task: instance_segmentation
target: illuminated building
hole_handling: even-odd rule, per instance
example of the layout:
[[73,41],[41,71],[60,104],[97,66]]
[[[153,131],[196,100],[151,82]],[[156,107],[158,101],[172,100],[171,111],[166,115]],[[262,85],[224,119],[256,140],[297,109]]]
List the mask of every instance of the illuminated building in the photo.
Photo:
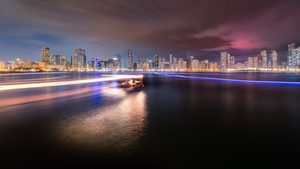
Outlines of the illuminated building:
[[159,62],[159,69],[161,69],[161,70],[165,68],[165,58],[160,57]]
[[101,65],[101,58],[99,57],[95,57],[93,60],[93,66],[94,70],[100,70],[102,68]]
[[235,64],[235,60],[234,56],[230,56],[230,54],[228,54],[227,59],[228,60],[227,63],[227,69],[234,69]]
[[295,44],[293,43],[289,45],[288,46],[288,59],[287,63],[289,68],[294,68],[295,67],[294,62],[295,59],[293,57],[293,53],[295,48]]
[[204,61],[200,61],[199,65],[199,69],[202,71],[204,71],[208,70],[209,66],[209,61],[207,60],[202,60]]
[[169,67],[171,71],[173,68],[173,54],[170,54],[169,57]]
[[221,70],[226,70],[227,68],[228,59],[227,58],[229,54],[226,52],[224,51],[220,53],[221,57],[220,58],[220,66]]
[[271,65],[272,69],[277,69],[278,67],[278,55],[276,51],[274,49],[271,53],[271,63],[272,67]]
[[190,69],[192,68],[192,62],[194,58],[194,56],[189,56],[187,59],[187,68]]
[[5,69],[6,67],[5,62],[4,61],[0,61],[0,69]]
[[247,66],[248,69],[253,69],[254,67],[254,57],[248,57],[248,61]]
[[29,70],[33,68],[33,64],[34,64],[32,61],[20,59],[18,58],[14,61],[13,68],[13,69],[24,70]]
[[42,59],[42,62],[49,63],[50,59],[50,55],[49,54],[50,48],[46,47],[43,47],[42,50],[42,57],[41,55]]
[[198,59],[194,59],[193,61],[192,59],[191,68],[192,70],[196,70],[199,69],[199,60]]
[[218,69],[218,67],[217,62],[210,62],[209,65],[209,69],[212,71],[217,71]]
[[181,56],[178,60],[178,69],[181,71],[186,69],[184,62],[184,60]]
[[72,58],[72,68],[75,70],[84,70],[86,67],[86,60],[85,49],[79,48],[80,49],[75,49],[75,52],[73,57]]
[[159,69],[160,65],[160,56],[156,54],[155,56],[154,54],[154,58],[153,67],[155,69]]
[[121,54],[115,54],[115,58],[117,58],[118,64],[118,68],[119,70],[123,68],[122,61]]
[[261,68],[266,69],[267,69],[268,65],[267,55],[267,51],[265,50],[264,50],[260,52],[260,54],[261,58],[260,56],[261,62]]
[[254,69],[257,70],[258,70],[259,66],[258,61],[258,56],[254,56],[256,57],[253,57],[253,61]]
[[128,68],[129,69],[133,69],[133,53],[131,49],[128,49],[128,66],[127,64]]
[[245,70],[245,64],[241,63],[238,63],[236,64],[234,69],[237,70]]
[[299,69],[300,67],[300,47],[296,48],[295,49],[295,44],[292,44],[288,46],[288,67],[290,70]]
[[262,69],[263,67],[263,59],[262,55],[258,55],[257,58],[258,66],[257,64],[257,69]]

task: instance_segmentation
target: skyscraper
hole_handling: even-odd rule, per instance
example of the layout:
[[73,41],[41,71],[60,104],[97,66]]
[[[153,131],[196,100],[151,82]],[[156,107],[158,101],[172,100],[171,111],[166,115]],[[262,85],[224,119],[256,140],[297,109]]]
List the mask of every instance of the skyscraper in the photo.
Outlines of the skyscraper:
[[220,53],[220,64],[221,68],[220,66],[221,70],[226,70],[227,68],[228,58],[227,58],[229,54],[226,52],[224,51]]
[[160,67],[160,56],[156,54],[155,56],[154,54],[154,58],[153,67],[155,69],[159,69]]
[[252,57],[248,57],[248,66],[247,64],[248,69],[253,69],[254,67],[254,58]]
[[72,58],[72,68],[78,70],[82,70],[86,68],[86,60],[85,49],[79,48],[80,49],[75,49],[75,52],[73,57]]
[[120,69],[118,70],[122,69],[123,65],[122,66],[122,61],[121,54],[115,54],[115,58],[117,59],[117,69]]
[[235,64],[235,60],[234,56],[227,55],[229,56],[227,56],[228,62],[227,61],[228,66],[227,64],[227,69],[234,69]]
[[173,54],[170,54],[169,57],[169,67],[171,71],[173,68]]
[[276,51],[274,49],[271,53],[271,57],[272,69],[277,69],[278,67],[278,55]]
[[50,48],[46,47],[43,47],[42,50],[42,57],[41,55],[42,59],[42,62],[49,63],[50,61],[50,55],[49,54]]
[[132,49],[128,49],[128,69],[133,69],[133,54]]
[[100,70],[102,68],[101,65],[101,58],[99,57],[95,57],[93,60],[93,66],[94,70]]
[[290,44],[288,47],[288,68],[291,69],[296,69],[300,68],[300,47],[295,49],[295,44]]
[[262,58],[261,62],[262,60],[261,64],[261,68],[266,69],[267,69],[268,65],[267,52],[268,51],[264,50],[260,52],[261,59],[260,57],[261,60]]
[[293,44],[288,45],[288,54],[287,58],[288,56],[287,63],[289,68],[294,68],[293,59],[293,54],[295,47],[295,43],[291,43]]

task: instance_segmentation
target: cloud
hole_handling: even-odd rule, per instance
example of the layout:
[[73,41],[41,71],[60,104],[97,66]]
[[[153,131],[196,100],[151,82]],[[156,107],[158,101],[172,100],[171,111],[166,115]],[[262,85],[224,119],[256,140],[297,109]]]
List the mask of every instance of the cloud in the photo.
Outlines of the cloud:
[[[293,41],[299,41],[300,37],[298,30],[300,23],[299,1],[295,0],[284,1],[280,0],[204,0],[200,1],[196,0],[113,0],[49,0],[45,1],[35,0],[1,0],[0,5],[0,37],[5,40],[0,41],[0,45],[9,45],[6,41],[28,43],[23,46],[35,52],[38,45],[42,46],[46,44],[57,51],[71,55],[75,47],[83,47],[88,48],[91,56],[99,55],[109,57],[115,53],[126,52],[126,48],[135,48],[139,55],[150,56],[157,52],[165,53],[169,52],[201,54],[215,53],[220,50],[227,49],[241,53],[262,48],[280,48]],[[19,54],[18,50],[13,51],[6,51],[6,53]]]

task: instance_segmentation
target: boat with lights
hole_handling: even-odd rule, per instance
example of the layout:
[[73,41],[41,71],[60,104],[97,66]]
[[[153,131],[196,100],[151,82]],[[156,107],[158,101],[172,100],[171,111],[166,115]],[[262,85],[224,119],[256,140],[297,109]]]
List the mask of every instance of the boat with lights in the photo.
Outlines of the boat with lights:
[[139,77],[137,78],[133,78],[127,79],[123,81],[122,81],[120,86],[123,88],[134,89],[140,89],[144,88],[143,79],[143,77]]

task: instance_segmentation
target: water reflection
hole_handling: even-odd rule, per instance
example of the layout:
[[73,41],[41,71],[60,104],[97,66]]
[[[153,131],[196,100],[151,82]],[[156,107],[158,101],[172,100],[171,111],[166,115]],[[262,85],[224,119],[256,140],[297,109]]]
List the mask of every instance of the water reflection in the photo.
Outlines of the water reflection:
[[128,93],[125,92],[121,89],[116,88],[114,89],[110,88],[102,93],[107,97],[120,100],[109,106],[102,106],[95,110],[79,115],[74,116],[60,123],[58,129],[56,129],[59,141],[66,144],[70,143],[76,146],[83,146],[104,149],[109,149],[110,152],[113,148],[118,149],[125,148],[128,146],[133,145],[142,134],[146,122],[147,112],[146,96],[144,92]]

